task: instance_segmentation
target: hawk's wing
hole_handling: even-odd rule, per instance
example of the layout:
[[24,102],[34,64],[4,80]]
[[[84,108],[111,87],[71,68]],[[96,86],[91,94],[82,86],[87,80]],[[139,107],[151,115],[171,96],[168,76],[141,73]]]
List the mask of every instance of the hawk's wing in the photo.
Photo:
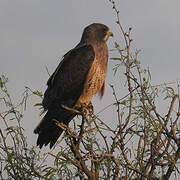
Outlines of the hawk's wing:
[[66,54],[65,54],[63,59],[55,71],[49,79],[47,83],[48,87],[44,95],[43,104],[44,108],[47,109],[51,109],[59,103],[69,106],[73,107],[80,96],[82,92],[86,78],[93,62],[95,57],[94,48],[90,45],[83,45],[75,48],[70,51]]

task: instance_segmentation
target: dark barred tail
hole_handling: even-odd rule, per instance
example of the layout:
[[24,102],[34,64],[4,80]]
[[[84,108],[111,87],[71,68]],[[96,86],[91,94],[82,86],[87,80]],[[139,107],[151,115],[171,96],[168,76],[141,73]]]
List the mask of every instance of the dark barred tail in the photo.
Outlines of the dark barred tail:
[[57,126],[55,121],[61,122],[65,124],[66,125],[68,125],[71,120],[73,119],[76,114],[73,112],[62,109],[61,109],[57,112],[52,112],[48,111],[44,117],[34,130],[35,135],[36,134],[39,134],[37,141],[37,147],[38,145],[41,149],[42,148],[44,144],[45,146],[50,143],[50,147],[51,149],[56,142],[61,134],[62,134],[63,130],[58,126]]

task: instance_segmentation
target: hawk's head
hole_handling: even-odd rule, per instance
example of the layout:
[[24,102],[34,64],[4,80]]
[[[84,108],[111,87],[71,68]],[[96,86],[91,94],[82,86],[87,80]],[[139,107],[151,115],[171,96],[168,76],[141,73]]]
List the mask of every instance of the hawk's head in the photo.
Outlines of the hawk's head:
[[94,23],[90,25],[85,28],[83,33],[82,35],[81,42],[89,43],[96,42],[100,41],[105,42],[108,40],[109,36],[113,36],[112,30],[111,32],[110,30],[106,25],[98,23]]

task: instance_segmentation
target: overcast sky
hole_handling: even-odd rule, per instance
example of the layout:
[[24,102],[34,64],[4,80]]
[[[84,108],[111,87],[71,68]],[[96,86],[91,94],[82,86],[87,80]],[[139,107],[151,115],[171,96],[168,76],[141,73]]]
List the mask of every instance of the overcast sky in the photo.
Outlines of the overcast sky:
[[[9,78],[9,86],[10,90],[14,95],[14,100],[21,95],[25,86],[45,92],[46,84],[48,77],[45,66],[47,66],[51,74],[58,64],[60,58],[65,53],[76,45],[79,41],[84,27],[94,22],[100,22],[108,25],[115,35],[114,39],[110,39],[108,43],[109,49],[113,49],[113,41],[122,42],[119,33],[118,27],[115,22],[116,20],[114,12],[111,5],[108,0],[17,0],[0,0],[0,74],[6,74]],[[179,9],[180,5],[180,0],[153,0],[149,1],[145,0],[117,0],[118,7],[120,11],[122,24],[126,27],[132,26],[133,30],[133,42],[136,48],[141,50],[140,59],[144,67],[150,67],[154,84],[158,84],[166,82],[173,82],[180,78],[180,57],[179,53],[180,49],[180,39],[179,35],[180,29],[180,13]],[[34,126],[40,121],[38,110],[31,106],[34,102],[28,106],[24,122],[26,131],[31,138],[32,144],[35,143],[36,136],[32,134]],[[103,101],[96,100],[98,110],[112,102],[111,88],[107,87]],[[110,62],[107,79],[107,83],[114,83],[111,69],[115,62]],[[108,118],[112,119],[109,112],[107,110]],[[111,52],[110,56],[114,56]],[[121,96],[125,95],[122,92]]]

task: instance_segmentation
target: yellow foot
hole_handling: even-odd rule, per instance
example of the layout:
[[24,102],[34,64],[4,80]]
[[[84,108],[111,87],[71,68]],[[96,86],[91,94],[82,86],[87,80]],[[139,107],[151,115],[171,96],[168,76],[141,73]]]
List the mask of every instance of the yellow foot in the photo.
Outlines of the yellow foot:
[[85,103],[81,105],[81,111],[84,117],[87,118],[89,114],[89,110],[87,104],[85,104]]
[[94,109],[92,103],[91,102],[88,104],[85,103],[81,105],[81,110],[85,118],[86,117],[87,118],[89,114],[93,114],[94,113]]
[[94,114],[94,108],[91,102],[91,100],[88,105],[89,112],[90,114]]

